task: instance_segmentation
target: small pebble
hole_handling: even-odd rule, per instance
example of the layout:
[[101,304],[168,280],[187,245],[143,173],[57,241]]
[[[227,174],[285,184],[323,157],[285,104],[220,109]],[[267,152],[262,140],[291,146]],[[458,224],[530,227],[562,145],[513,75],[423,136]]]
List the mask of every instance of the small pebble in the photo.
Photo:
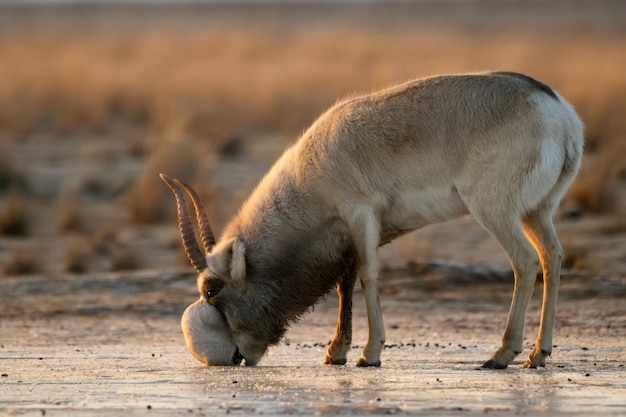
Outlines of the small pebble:
[[8,374],[6,373],[4,373],[0,376],[3,377],[8,377]]
[[152,407],[151,405],[147,405],[146,407],[149,411],[150,409],[151,411]]

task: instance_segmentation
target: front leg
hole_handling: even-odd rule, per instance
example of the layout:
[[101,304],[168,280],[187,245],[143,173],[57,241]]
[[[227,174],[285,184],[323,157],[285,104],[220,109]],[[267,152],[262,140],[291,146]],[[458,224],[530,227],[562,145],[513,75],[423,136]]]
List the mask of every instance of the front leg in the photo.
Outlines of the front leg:
[[380,304],[377,282],[378,272],[378,248],[380,240],[380,226],[373,212],[365,208],[358,208],[352,211],[348,224],[357,255],[358,273],[365,296],[369,330],[368,340],[357,363],[358,367],[367,367],[372,366],[377,367],[381,365],[380,357],[385,341],[385,331]]
[[338,365],[344,365],[347,361],[347,354],[350,348],[352,337],[352,297],[357,274],[356,271],[356,266],[354,258],[348,258],[346,265],[346,270],[341,276],[337,287],[337,291],[339,299],[338,321],[335,335],[326,353],[325,364]]

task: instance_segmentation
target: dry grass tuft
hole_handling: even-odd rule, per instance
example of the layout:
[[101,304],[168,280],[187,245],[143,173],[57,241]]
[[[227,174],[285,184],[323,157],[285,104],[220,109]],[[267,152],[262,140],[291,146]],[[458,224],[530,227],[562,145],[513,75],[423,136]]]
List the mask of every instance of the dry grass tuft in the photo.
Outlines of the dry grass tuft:
[[607,144],[602,148],[593,153],[587,154],[583,162],[583,167],[579,176],[570,189],[568,195],[568,199],[576,203],[584,212],[596,214],[605,214],[619,211],[624,203],[620,201],[619,189],[624,180],[622,176],[626,168],[626,144],[617,141],[613,144]]
[[107,223],[102,226],[91,236],[91,240],[90,242],[93,249],[96,253],[104,254],[108,253],[110,247],[114,246],[117,243],[119,230],[118,226],[112,223]]
[[75,201],[70,202],[65,204],[59,211],[57,225],[58,230],[61,232],[79,232],[84,231],[85,226],[79,204]]
[[133,270],[141,267],[139,257],[135,251],[127,244],[120,242],[119,235],[119,229],[117,225],[112,223],[108,223],[101,227],[91,236],[84,236],[73,242],[68,248],[66,252],[66,271],[76,273],[84,273],[90,270],[108,270],[112,271]]
[[605,218],[603,222],[598,228],[598,233],[602,235],[613,235],[626,234],[626,218],[622,215],[618,215],[616,216],[610,216]]
[[14,236],[23,237],[29,235],[29,221],[27,211],[27,204],[25,198],[20,194],[16,192],[12,192],[5,201],[0,212],[0,235],[9,236]]
[[589,248],[580,244],[576,245],[566,244],[564,247],[564,255],[562,261],[562,268],[573,271],[591,271],[595,270],[595,266]]
[[70,244],[65,253],[65,271],[76,274],[82,274],[88,272],[91,261],[92,249],[88,243],[83,239],[77,239]]
[[112,247],[110,255],[111,271],[125,271],[138,269],[141,266],[137,255],[129,246],[122,244],[117,244]]
[[568,198],[576,203],[582,209],[583,213],[588,213],[599,214],[611,212],[615,206],[615,200],[613,192],[614,185],[612,179],[597,173],[582,173],[569,190]]
[[0,148],[0,192],[4,192],[13,189],[24,188],[25,181],[22,175],[13,162],[6,151]]
[[79,188],[80,193],[88,197],[96,199],[109,197],[112,194],[108,188],[109,184],[104,183],[101,178],[93,177],[87,177],[82,179],[80,183]]
[[245,145],[245,138],[239,135],[234,135],[224,139],[223,142],[218,145],[216,151],[219,156],[223,158],[234,158],[239,156],[243,153]]
[[195,176],[199,160],[199,147],[193,143],[164,142],[157,145],[156,149],[150,154],[146,168],[128,193],[126,201],[133,222],[146,224],[155,223],[170,219],[175,207],[170,191],[160,178],[158,173],[164,173],[173,178],[178,178],[189,180]]
[[23,275],[32,274],[38,272],[40,269],[38,260],[34,252],[30,250],[15,250],[9,255],[4,264],[3,270],[6,275]]

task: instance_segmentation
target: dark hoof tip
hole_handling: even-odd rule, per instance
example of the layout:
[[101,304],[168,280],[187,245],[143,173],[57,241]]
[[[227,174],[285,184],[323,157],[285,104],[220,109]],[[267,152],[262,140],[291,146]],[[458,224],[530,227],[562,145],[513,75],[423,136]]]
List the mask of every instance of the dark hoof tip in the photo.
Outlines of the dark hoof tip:
[[346,358],[336,359],[332,359],[331,357],[327,356],[326,357],[324,363],[324,364],[329,365],[344,365],[347,363],[347,359]]
[[545,363],[536,365],[534,364],[529,360],[528,359],[524,365],[524,368],[529,369],[537,369],[538,367],[545,368]]
[[364,358],[360,358],[357,363],[356,366],[359,367],[380,367],[381,365],[381,361],[376,361],[371,363],[367,362]]
[[491,359],[482,364],[482,368],[485,369],[506,369],[507,367],[506,363],[505,365],[497,363],[494,359]]

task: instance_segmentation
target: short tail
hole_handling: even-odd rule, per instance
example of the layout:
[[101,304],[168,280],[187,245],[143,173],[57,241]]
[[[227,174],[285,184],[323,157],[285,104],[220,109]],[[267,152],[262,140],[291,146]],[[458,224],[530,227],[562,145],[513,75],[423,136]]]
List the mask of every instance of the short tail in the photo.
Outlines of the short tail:
[[566,106],[571,115],[567,128],[564,133],[566,136],[564,139],[565,148],[563,164],[561,171],[554,188],[552,192],[558,196],[557,202],[561,200],[577,176],[581,166],[584,146],[584,125],[572,107],[564,99],[559,100]]

